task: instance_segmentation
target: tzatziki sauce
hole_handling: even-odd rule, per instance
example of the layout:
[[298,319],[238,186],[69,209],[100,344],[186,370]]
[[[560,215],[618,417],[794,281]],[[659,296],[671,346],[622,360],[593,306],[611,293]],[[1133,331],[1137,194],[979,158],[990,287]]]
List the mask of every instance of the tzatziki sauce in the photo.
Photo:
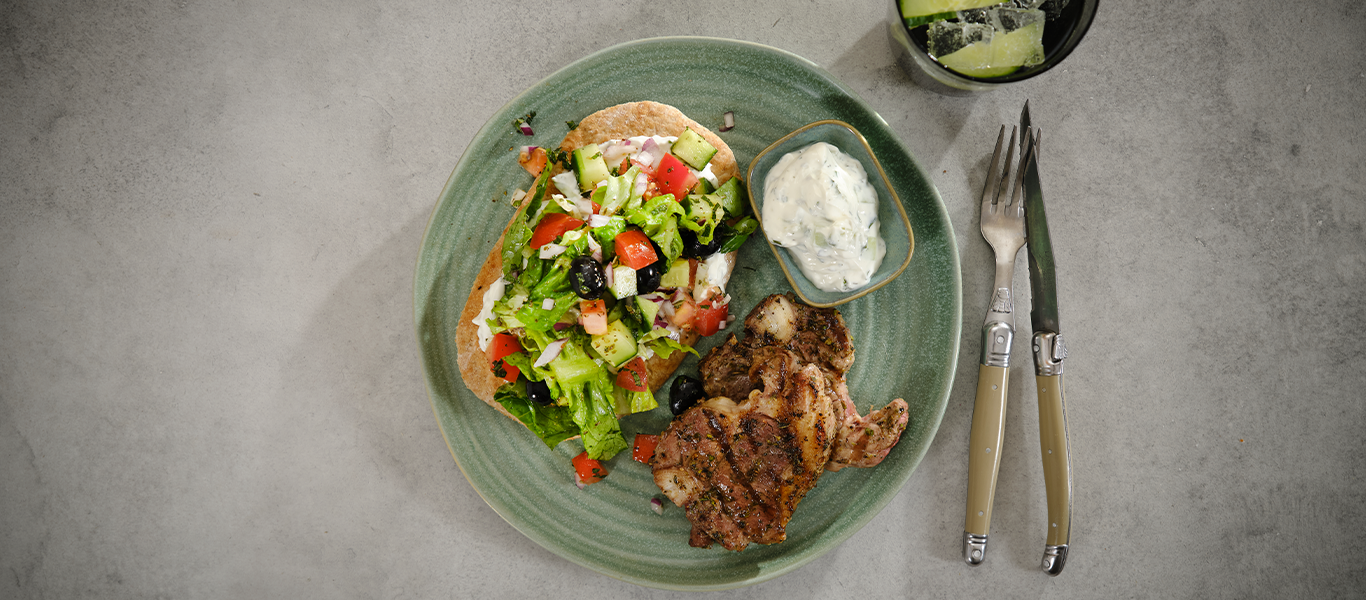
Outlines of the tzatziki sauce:
[[817,142],[780,158],[766,178],[761,219],[766,236],[774,243],[785,248],[810,282],[821,290],[835,292],[853,291],[867,285],[887,252],[880,235],[877,194],[860,162],[829,143]]

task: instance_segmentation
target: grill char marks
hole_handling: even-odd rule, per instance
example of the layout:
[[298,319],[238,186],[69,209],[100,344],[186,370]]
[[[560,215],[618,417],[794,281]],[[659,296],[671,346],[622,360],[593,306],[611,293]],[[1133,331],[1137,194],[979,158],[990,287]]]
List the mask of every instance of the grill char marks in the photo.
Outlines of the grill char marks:
[[684,509],[693,526],[690,545],[709,548],[713,541],[730,550],[742,550],[750,543],[772,544],[786,539],[785,526],[802,497],[813,488],[824,468],[834,436],[833,397],[821,372],[814,365],[800,366],[794,353],[775,348],[765,350],[754,364],[751,374],[768,387],[756,391],[742,408],[726,397],[713,398],[679,416],[663,434],[653,462],[655,481],[669,498]]

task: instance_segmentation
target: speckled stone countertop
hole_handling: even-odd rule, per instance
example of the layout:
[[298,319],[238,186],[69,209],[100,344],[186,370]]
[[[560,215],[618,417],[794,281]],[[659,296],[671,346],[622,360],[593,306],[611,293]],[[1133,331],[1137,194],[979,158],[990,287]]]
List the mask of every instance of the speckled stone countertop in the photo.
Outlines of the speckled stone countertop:
[[[917,86],[897,66],[886,34],[886,3],[708,2],[676,7],[645,3],[439,3],[415,0],[392,3],[10,2],[0,9],[0,465],[0,598],[354,598],[683,597],[610,579],[546,551],[499,518],[461,475],[434,420],[413,325],[413,272],[426,222],[461,153],[490,116],[526,88],[576,59],[621,42],[662,35],[702,35],[758,42],[800,55],[829,71],[878,112],[934,180],[954,228],[962,269],[963,322],[957,376],[937,438],[905,487],[867,526],[835,549],[788,575],[728,593],[727,598],[955,597],[1013,598],[1336,597],[1360,595],[1366,575],[1366,405],[1366,143],[1366,8],[1354,1],[1240,3],[1104,2],[1085,42],[1056,70],[1010,88],[970,97],[941,96]],[[1075,492],[1071,559],[1059,578],[1039,573],[1045,506],[1030,360],[1016,361],[988,563],[972,570],[960,558],[969,434],[981,321],[990,295],[992,254],[977,232],[977,202],[990,143],[1026,100],[1047,132],[1044,169],[1069,349],[1068,410]]]

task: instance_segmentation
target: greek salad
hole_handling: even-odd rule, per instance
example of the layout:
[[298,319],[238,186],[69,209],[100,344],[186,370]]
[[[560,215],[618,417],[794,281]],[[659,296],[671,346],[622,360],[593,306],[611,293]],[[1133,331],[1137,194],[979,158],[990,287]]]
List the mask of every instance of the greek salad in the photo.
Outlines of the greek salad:
[[484,294],[482,311],[476,319],[480,347],[488,354],[494,374],[506,381],[496,392],[495,400],[551,447],[573,436],[582,436],[585,454],[575,461],[591,482],[603,471],[597,462],[628,448],[616,416],[655,409],[646,361],[657,355],[666,360],[676,352],[697,352],[684,342],[688,330],[707,337],[727,325],[729,297],[725,291],[735,252],[759,224],[747,211],[738,177],[718,182],[709,164],[717,149],[691,128],[676,136],[644,136],[583,146],[571,152],[522,147],[519,162],[537,178],[529,192],[519,191],[513,199],[522,205],[505,235],[501,252],[503,274]]

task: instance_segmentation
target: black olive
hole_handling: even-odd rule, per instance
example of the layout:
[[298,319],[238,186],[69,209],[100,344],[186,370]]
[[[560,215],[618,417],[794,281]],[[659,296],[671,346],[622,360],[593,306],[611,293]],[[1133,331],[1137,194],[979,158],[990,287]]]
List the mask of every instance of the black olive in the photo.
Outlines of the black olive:
[[714,236],[711,242],[706,244],[702,244],[698,241],[696,233],[685,228],[680,228],[679,233],[683,243],[683,256],[687,258],[693,258],[697,259],[704,258],[713,254],[721,247],[721,241],[718,236]]
[[679,415],[706,397],[702,382],[695,378],[685,375],[679,375],[673,381],[670,388],[670,398],[669,403],[671,412],[675,415]]
[[636,287],[638,295],[648,294],[657,290],[664,274],[669,269],[668,259],[658,244],[653,240],[649,240],[657,257],[656,261],[646,266],[636,270]]
[[647,294],[656,291],[659,287],[663,274],[663,270],[660,265],[662,261],[658,261],[636,270],[636,294]]
[[551,393],[547,384],[543,381],[527,381],[527,392],[530,400],[540,405],[548,405],[552,402]]
[[596,299],[602,296],[607,289],[606,280],[600,264],[590,256],[578,256],[571,264],[569,274],[569,280],[576,294],[580,297],[586,299]]

